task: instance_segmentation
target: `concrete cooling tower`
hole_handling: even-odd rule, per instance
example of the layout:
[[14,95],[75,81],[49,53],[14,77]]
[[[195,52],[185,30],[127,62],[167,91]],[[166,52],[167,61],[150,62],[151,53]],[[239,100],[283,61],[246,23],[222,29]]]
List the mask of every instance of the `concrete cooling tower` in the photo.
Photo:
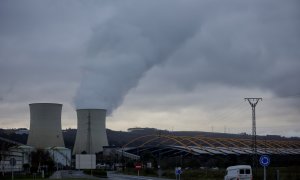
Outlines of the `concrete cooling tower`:
[[48,103],[32,103],[34,104],[29,104],[30,108],[30,129],[28,138],[27,143],[27,145],[43,149],[49,147],[64,147],[64,143],[61,126],[61,118],[62,104]]
[[104,109],[78,109],[77,112],[77,131],[73,154],[80,154],[85,151],[85,152],[89,154],[93,154],[98,152],[103,151],[103,146],[107,146],[108,144],[107,136],[106,131],[106,110]]

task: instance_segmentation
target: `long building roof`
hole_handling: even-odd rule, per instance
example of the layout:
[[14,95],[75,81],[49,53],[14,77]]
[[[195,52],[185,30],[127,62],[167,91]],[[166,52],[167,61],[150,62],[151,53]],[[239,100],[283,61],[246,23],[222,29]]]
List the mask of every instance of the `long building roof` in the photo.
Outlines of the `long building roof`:
[[[146,136],[141,136],[134,139],[129,142],[122,147],[122,151],[124,151],[135,154],[137,151],[140,153],[144,151],[160,151],[166,154],[174,156],[178,153],[182,155],[182,153],[186,154],[201,155],[205,154],[208,155],[240,155],[244,154],[248,155],[252,154],[252,139],[228,138],[220,138],[197,136],[184,136],[162,135],[144,135]],[[300,141],[282,140],[257,140],[257,154],[299,155],[300,153]],[[132,146],[133,143],[136,146]]]

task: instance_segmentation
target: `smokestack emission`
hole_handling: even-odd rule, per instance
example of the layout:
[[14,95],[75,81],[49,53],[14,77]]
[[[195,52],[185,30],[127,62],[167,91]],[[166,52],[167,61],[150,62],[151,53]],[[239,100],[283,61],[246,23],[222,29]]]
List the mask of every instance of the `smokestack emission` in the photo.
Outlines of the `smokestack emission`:
[[107,136],[106,131],[106,110],[104,109],[78,109],[77,112],[77,130],[75,143],[73,151],[73,154],[80,154],[83,152],[85,152],[89,154],[92,154],[103,151],[103,146],[107,146],[108,144]]
[[[197,32],[199,21],[198,17],[191,11],[190,5],[182,12],[183,3],[179,6],[174,6],[174,11],[181,16],[174,21],[174,16],[165,13],[165,8],[155,7],[155,13],[142,3],[138,5],[144,10],[136,12],[139,16],[133,15],[137,10],[136,6],[128,6],[124,9],[120,9],[120,13],[117,13],[106,22],[101,23],[100,25],[93,28],[93,33],[88,44],[86,60],[83,70],[83,76],[74,100],[77,109],[95,108],[106,109],[108,115],[123,103],[124,98],[131,89],[137,86],[141,78],[152,68],[165,62]],[[159,32],[158,27],[165,30]]]
[[32,103],[34,104],[29,104],[30,110],[30,129],[28,138],[27,143],[27,145],[43,149],[49,147],[65,147],[62,133],[61,124],[61,118],[62,104],[48,103]]

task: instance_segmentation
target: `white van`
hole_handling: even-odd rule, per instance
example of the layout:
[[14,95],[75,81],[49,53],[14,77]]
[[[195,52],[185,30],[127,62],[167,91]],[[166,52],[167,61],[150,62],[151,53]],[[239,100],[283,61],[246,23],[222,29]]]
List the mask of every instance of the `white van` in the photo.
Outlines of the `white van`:
[[225,175],[224,180],[252,180],[252,173],[251,166],[247,165],[238,165],[234,166],[231,166],[226,169],[226,177]]

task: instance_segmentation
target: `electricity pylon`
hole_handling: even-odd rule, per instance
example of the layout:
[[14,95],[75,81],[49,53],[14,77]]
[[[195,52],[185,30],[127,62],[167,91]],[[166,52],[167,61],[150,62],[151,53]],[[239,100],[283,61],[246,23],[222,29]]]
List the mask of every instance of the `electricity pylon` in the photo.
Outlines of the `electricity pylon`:
[[252,160],[253,168],[257,167],[256,166],[257,156],[257,150],[256,133],[256,119],[255,108],[258,103],[261,99],[262,102],[262,98],[245,98],[245,101],[248,101],[252,109]]

